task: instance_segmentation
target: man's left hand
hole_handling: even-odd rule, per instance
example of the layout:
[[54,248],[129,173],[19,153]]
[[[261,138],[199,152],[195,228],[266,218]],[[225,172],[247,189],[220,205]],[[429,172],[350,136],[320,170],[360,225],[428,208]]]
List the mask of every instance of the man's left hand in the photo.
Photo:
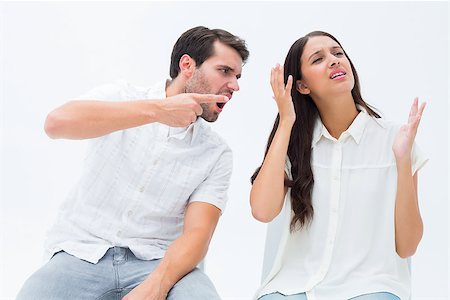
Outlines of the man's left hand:
[[143,282],[137,286],[121,300],[166,300],[167,292],[163,291],[162,287],[160,282],[154,280],[150,277]]

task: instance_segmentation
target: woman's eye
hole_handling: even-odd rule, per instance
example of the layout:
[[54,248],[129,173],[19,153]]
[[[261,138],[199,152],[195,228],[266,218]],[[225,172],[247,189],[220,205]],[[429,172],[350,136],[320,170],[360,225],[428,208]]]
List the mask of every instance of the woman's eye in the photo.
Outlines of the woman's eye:
[[334,55],[341,57],[339,56],[342,56],[345,54],[343,52],[338,52]]
[[313,63],[316,63],[321,61],[322,59],[320,56],[318,59],[317,57],[314,61],[313,59]]

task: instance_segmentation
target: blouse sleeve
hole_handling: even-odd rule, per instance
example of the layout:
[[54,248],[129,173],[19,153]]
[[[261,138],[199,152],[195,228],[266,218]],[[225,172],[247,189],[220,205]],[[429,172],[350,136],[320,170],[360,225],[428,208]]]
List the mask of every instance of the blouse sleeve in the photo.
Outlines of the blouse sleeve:
[[293,180],[291,170],[291,168],[292,166],[289,158],[286,154],[285,163],[285,172],[290,180]]
[[413,175],[419,170],[427,163],[429,159],[416,143],[414,142],[411,156],[412,166],[412,173]]

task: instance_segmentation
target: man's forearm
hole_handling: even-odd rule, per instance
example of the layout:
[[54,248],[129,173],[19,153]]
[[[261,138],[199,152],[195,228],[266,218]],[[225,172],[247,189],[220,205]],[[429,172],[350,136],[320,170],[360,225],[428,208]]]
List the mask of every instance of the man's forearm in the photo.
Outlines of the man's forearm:
[[176,239],[168,249],[164,257],[158,266],[145,281],[149,284],[159,284],[161,291],[167,294],[174,285],[184,276],[196,267],[206,255],[211,237],[209,233],[205,233],[203,229],[198,229],[183,234],[177,239]]
[[48,115],[45,124],[45,130],[48,136],[52,138],[79,139],[84,139],[93,138],[105,135],[115,131],[126,129],[143,125],[157,121],[156,116],[159,101],[155,100],[141,100],[139,101],[116,102],[100,101],[71,101],[56,109]]
[[163,99],[127,101],[123,102],[97,101],[72,101],[67,103],[51,112],[48,116],[45,123],[45,130],[48,136],[52,138],[81,139],[85,139],[99,137],[117,131],[156,122],[162,123],[174,127],[185,127],[196,121],[197,117],[203,113],[200,103],[223,103],[229,100],[226,96],[209,94],[183,93]]

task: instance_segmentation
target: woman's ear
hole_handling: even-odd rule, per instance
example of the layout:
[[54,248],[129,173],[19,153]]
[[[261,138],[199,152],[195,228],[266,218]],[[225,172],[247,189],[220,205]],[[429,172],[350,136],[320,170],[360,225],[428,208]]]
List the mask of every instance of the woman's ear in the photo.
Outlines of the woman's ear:
[[192,77],[193,72],[194,74],[195,66],[196,66],[195,62],[189,55],[185,54],[180,58],[179,64],[180,72],[182,75],[183,73],[183,77],[188,78]]
[[301,93],[302,94],[306,95],[310,94],[310,91],[306,84],[301,81],[302,80],[297,80],[296,85],[296,87],[297,91]]

